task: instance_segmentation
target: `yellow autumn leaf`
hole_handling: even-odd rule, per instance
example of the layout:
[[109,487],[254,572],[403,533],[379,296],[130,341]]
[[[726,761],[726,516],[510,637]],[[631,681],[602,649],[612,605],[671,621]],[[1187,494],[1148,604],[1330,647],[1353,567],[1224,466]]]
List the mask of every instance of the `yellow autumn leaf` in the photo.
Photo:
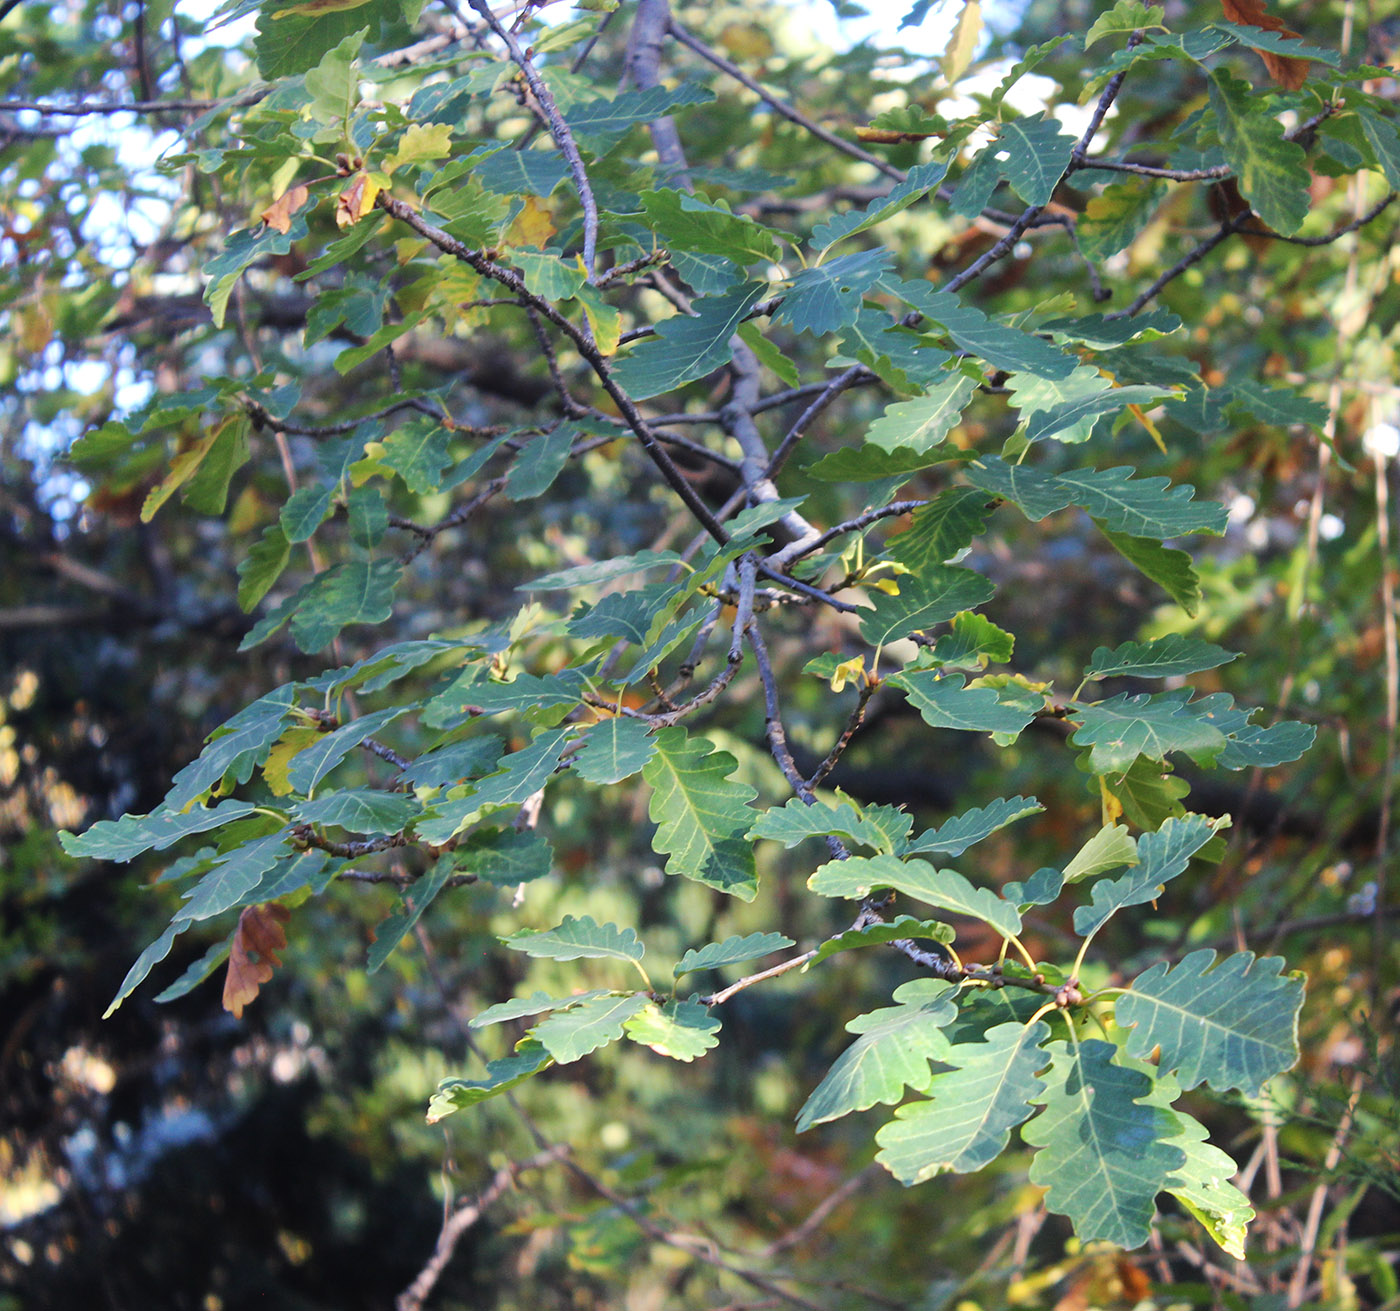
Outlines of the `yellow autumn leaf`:
[[975,53],[982,29],[981,5],[978,0],[966,0],[944,54],[942,65],[944,76],[949,85],[956,83],[967,70]]
[[274,796],[287,796],[293,789],[288,777],[288,771],[293,758],[324,735],[319,728],[313,727],[293,727],[286,730],[271,749],[262,770],[263,777]]
[[864,654],[838,664],[830,680],[830,687],[833,692],[841,692],[850,683],[856,683],[865,677]]
[[451,153],[451,127],[448,123],[426,124],[413,124],[406,129],[393,158],[387,165],[385,171],[391,174],[399,167],[407,163],[444,158]]
[[521,210],[506,232],[504,244],[510,246],[543,248],[549,237],[557,231],[549,212],[540,199],[534,196],[525,196]]
[[302,3],[290,5],[276,11],[271,17],[282,18],[294,15],[314,17],[360,8],[371,0],[302,0]]
[[166,476],[147,496],[140,511],[141,522],[149,523],[161,507],[179,487],[189,480],[212,448],[225,425],[221,424],[212,429],[194,445],[176,455]]

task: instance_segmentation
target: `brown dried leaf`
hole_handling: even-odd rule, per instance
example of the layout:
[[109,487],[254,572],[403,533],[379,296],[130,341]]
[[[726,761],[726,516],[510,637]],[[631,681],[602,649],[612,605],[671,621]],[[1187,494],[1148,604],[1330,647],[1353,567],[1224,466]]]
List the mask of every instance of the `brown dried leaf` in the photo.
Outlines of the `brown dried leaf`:
[[286,948],[285,924],[290,918],[290,911],[276,902],[244,908],[232,941],[223,996],[223,1008],[241,1019],[243,1008],[257,997],[261,986],[272,978],[275,967],[282,964],[278,953]]
[[309,193],[307,186],[299,184],[284,192],[275,202],[260,214],[262,221],[282,234],[289,232],[292,220],[296,213],[307,200]]
[[346,190],[337,198],[335,220],[339,227],[348,227],[372,211],[381,187],[364,172],[356,173]]
[[[1301,40],[1301,35],[1287,28],[1281,19],[1267,12],[1263,0],[1221,0],[1226,19],[1235,24],[1250,26],[1277,33],[1283,38]],[[1307,59],[1282,56],[1259,50],[1260,56],[1273,79],[1288,90],[1297,90],[1302,86],[1308,75],[1310,65]]]

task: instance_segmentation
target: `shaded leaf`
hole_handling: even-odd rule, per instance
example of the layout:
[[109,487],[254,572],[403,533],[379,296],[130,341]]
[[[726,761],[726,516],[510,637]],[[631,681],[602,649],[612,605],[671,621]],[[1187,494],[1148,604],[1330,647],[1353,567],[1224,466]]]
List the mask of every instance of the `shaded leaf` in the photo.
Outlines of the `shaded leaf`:
[[886,540],[886,550],[891,557],[908,566],[917,574],[932,566],[946,562],[970,544],[980,534],[990,512],[988,495],[973,488],[954,487],[945,490],[914,512],[908,529]]
[[1156,539],[1130,536],[1101,526],[1105,539],[1126,559],[1150,579],[1160,585],[1190,617],[1196,614],[1202,598],[1199,580],[1188,552],[1165,546]]
[[453,856],[445,854],[438,859],[431,870],[402,892],[402,908],[390,915],[375,928],[375,940],[369,949],[366,966],[367,972],[372,974],[379,970],[396,947],[413,928],[429,905],[436,897],[454,871]]
[[898,578],[899,594],[893,595],[880,591],[872,594],[872,610],[863,614],[859,625],[862,636],[874,646],[882,646],[891,641],[951,619],[961,611],[971,609],[989,600],[995,591],[994,585],[980,574],[953,566],[936,566],[916,575],[905,575]]
[[729,341],[749,310],[767,288],[760,284],[744,284],[719,296],[700,298],[693,303],[694,315],[677,315],[659,324],[654,337],[648,338],[612,367],[616,383],[638,400],[662,394],[706,375],[729,359]]
[[878,281],[893,258],[888,250],[877,248],[842,256],[823,264],[798,271],[774,316],[774,323],[788,323],[796,331],[824,335],[852,324],[860,313],[862,296]]
[[955,857],[971,846],[1019,819],[1044,810],[1036,799],[1019,797],[1000,798],[983,807],[973,808],[914,838],[907,846],[908,854],[931,852],[943,853]]
[[952,926],[933,920],[922,920],[914,916],[902,915],[889,922],[876,922],[857,929],[850,929],[824,940],[809,963],[808,968],[840,952],[907,939],[925,939],[947,945],[955,939],[955,932]]
[[127,814],[117,821],[97,821],[79,836],[65,831],[59,833],[60,844],[69,856],[121,861],[127,861],[148,850],[163,850],[185,837],[218,827],[254,812],[257,808],[252,802],[225,800],[212,807],[195,806],[187,812],[172,811],[163,807],[145,816]]
[[298,823],[334,826],[363,834],[389,834],[401,832],[414,818],[422,813],[422,804],[412,795],[369,788],[336,790],[323,797],[303,803],[295,808],[292,818]]
[[838,241],[865,231],[887,220],[911,206],[940,184],[946,174],[948,165],[945,160],[934,160],[910,169],[907,177],[884,196],[875,198],[862,210],[853,210],[821,222],[813,228],[811,240],[815,247],[826,249]]
[[903,689],[926,723],[933,727],[973,732],[1018,734],[1033,717],[1033,713],[1011,704],[1003,704],[993,688],[965,688],[962,674],[939,676],[930,671],[898,674],[887,680],[891,686]]
[[1022,1139],[1039,1150],[1030,1168],[1031,1181],[1047,1189],[1045,1204],[1051,1211],[1069,1216],[1080,1241],[1105,1240],[1130,1249],[1147,1242],[1156,1196],[1185,1164],[1185,1151],[1169,1143],[1180,1125],[1171,1111],[1142,1101],[1152,1090],[1151,1080],[1144,1074],[1111,1063],[1116,1050],[1111,1043],[1090,1039],[1072,1043],[1060,1041],[1049,1044],[1050,1068],[1043,1076],[1046,1091],[1035,1097],[1046,1109],[1022,1131]]
[[391,707],[362,716],[323,735],[294,757],[287,771],[287,778],[293,789],[308,796],[324,777],[351,752],[404,714],[409,707]]
[[527,1038],[520,1042],[512,1055],[488,1063],[485,1079],[475,1081],[452,1078],[441,1081],[430,1102],[427,1117],[428,1124],[434,1124],[453,1112],[476,1104],[516,1086],[553,1063],[553,1059],[540,1042]]
[[1192,814],[1184,817],[1167,819],[1156,832],[1142,835],[1136,842],[1138,862],[1127,874],[1113,880],[1100,880],[1093,885],[1091,905],[1076,908],[1073,928],[1082,936],[1093,934],[1117,911],[1125,907],[1155,901],[1168,881],[1184,871],[1190,859],[1214,834],[1215,826],[1204,816]]
[[1248,84],[1218,66],[1209,71],[1211,106],[1214,112],[1225,157],[1234,172],[1241,193],[1265,224],[1284,235],[1293,235],[1302,225],[1308,213],[1310,177],[1301,145],[1285,139],[1283,126],[1274,118],[1267,105],[1261,105]]

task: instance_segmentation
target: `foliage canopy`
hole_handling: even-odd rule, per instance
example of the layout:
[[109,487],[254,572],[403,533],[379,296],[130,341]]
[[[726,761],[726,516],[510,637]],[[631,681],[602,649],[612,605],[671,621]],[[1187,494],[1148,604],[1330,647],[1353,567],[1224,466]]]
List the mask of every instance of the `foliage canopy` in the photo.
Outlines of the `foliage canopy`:
[[[1388,702],[1376,860],[1383,872],[1395,748],[1395,641],[1384,444],[1355,448],[1393,406],[1388,244],[1400,149],[1388,75],[1351,53],[1330,20],[1301,38],[1255,3],[1099,6],[1056,32],[1033,4],[1010,35],[983,34],[977,0],[961,4],[937,78],[913,55],[823,51],[781,10],[591,3],[572,14],[379,0],[229,0],[221,21],[251,25],[249,62],[153,4],[173,40],[139,52],[140,101],[177,100],[183,125],[158,162],[166,226],[115,282],[72,292],[91,245],[66,251],[44,188],[81,155],[52,122],[124,103],[102,68],[66,108],[38,59],[45,39],[79,42],[90,19],[18,11],[0,29],[15,78],[14,248],[48,253],[7,276],[11,377],[40,368],[51,343],[113,334],[106,405],[68,403],[85,428],[34,494],[80,479],[87,517],[181,552],[161,624],[237,598],[216,670],[223,710],[157,805],[62,832],[67,857],[128,863],[160,851],[169,922],[129,968],[106,1015],[159,981],[167,1004],[221,975],[227,1011],[274,1007],[289,975],[332,989],[343,970],[409,1009],[430,980],[457,1023],[450,1064],[419,1111],[446,1129],[479,1116],[534,1141],[497,1175],[560,1161],[608,1207],[573,1232],[570,1260],[593,1277],[625,1281],[634,1245],[668,1241],[652,1207],[695,1161],[593,1164],[592,1117],[560,1113],[555,1095],[588,1084],[604,1108],[644,1081],[699,1135],[724,1139],[691,1071],[724,1060],[732,1018],[766,1028],[763,1057],[800,1067],[813,1048],[803,1009],[849,1034],[768,1118],[875,1160],[902,1184],[991,1171],[985,1225],[1029,1204],[1066,1218],[1078,1243],[1142,1248],[1158,1223],[1243,1261],[1254,1206],[1213,1129],[1266,1100],[1298,1060],[1304,985],[1256,916],[1284,823],[1256,811],[1318,736],[1326,625],[1312,598],[1321,571],[1324,474],[1375,472],[1376,524],[1339,568],[1380,571]],[[711,1276],[807,1307],[798,1279],[718,1245]],[[1263,513],[1261,482],[1287,483],[1315,474],[1299,527]],[[761,1076],[743,1032],[727,1078]],[[98,133],[80,157],[111,171],[113,145]],[[1290,1278],[1306,1293],[1314,1248],[1303,1246]],[[1380,873],[1366,913],[1385,917]]]

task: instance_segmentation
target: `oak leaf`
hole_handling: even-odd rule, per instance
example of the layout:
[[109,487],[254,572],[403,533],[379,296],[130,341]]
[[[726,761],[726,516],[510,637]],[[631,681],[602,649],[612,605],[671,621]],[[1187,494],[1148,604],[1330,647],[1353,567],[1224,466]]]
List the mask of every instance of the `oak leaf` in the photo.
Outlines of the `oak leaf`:
[[[1223,10],[1228,21],[1239,25],[1250,26],[1277,33],[1283,38],[1301,40],[1301,35],[1286,27],[1281,19],[1268,13],[1263,0],[1221,0]],[[1263,50],[1258,52],[1273,79],[1288,90],[1297,90],[1305,83],[1309,71],[1309,61],[1304,58],[1287,57]]]
[[355,174],[348,187],[337,199],[335,218],[338,227],[348,227],[372,211],[377,197],[382,188],[363,171]]
[[285,923],[290,919],[290,910],[276,902],[246,907],[242,912],[232,940],[222,1001],[223,1008],[240,1019],[244,1008],[257,997],[261,986],[272,978],[275,967],[282,963],[277,953],[286,949]]
[[288,189],[270,206],[260,213],[262,221],[284,235],[290,231],[292,219],[310,195],[307,186],[299,184]]

